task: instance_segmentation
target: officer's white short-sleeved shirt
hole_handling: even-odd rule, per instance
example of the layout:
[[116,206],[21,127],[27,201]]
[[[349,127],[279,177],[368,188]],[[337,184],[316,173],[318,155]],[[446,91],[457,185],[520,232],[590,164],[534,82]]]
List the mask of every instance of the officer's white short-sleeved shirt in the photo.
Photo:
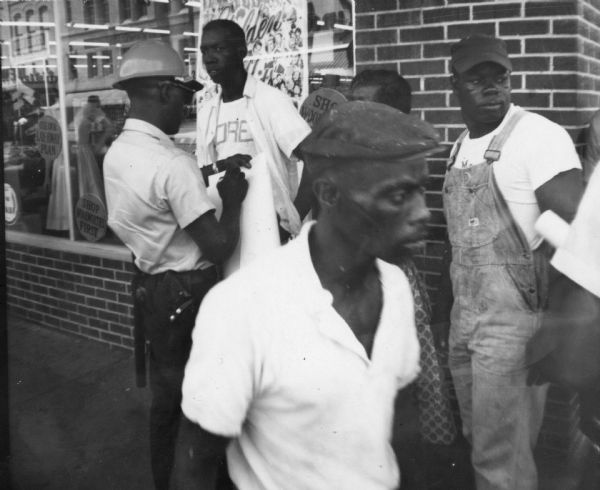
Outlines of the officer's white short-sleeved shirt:
[[199,248],[184,228],[206,212],[213,210],[214,206],[208,197],[203,178],[194,158],[179,148],[158,128],[142,120],[130,118],[126,120],[123,131],[111,146],[105,157],[104,164],[105,187],[108,210],[108,224],[134,255],[137,267],[144,272],[154,274],[168,270],[183,271],[201,269],[211,265],[203,258]]
[[600,297],[600,167],[597,166],[590,179],[564,244],[558,248],[551,261],[553,266],[572,280],[595,295]]
[[[543,239],[535,230],[534,225],[540,215],[540,211],[535,194],[535,190],[562,172],[582,167],[570,136],[562,127],[546,118],[528,111],[514,128],[501,151],[500,159],[493,163],[493,171],[499,188],[516,222],[520,226],[532,249],[537,248]],[[524,110],[517,106],[511,105],[501,124],[493,131],[479,138],[472,138],[468,135],[463,139],[453,164],[458,168],[465,168],[485,162],[484,155],[494,136],[500,133],[510,118],[515,112]]]
[[350,328],[332,306],[332,295],[322,287],[311,261],[308,242],[310,225],[305,225],[298,238],[231,276],[210,291],[201,305],[193,335],[193,345],[184,378],[182,408],[187,418],[213,433],[234,438],[228,449],[228,464],[231,477],[240,490],[348,489],[377,490],[397,488],[399,476],[396,460],[390,445],[394,401],[397,391],[413,380],[418,372],[419,347],[414,324],[413,300],[407,278],[398,267],[378,260],[377,265],[383,292],[383,306],[370,360]]

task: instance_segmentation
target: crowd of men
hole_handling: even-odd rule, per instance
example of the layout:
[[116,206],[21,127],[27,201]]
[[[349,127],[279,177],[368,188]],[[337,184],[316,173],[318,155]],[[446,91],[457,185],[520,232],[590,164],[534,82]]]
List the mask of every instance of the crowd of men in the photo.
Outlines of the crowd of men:
[[[467,128],[452,148],[442,191],[448,234],[445,268],[433,310],[410,254],[426,239],[429,214],[424,193],[428,175],[426,157],[440,150],[440,136],[430,124],[411,115],[411,88],[397,73],[368,72],[357,75],[348,101],[325,113],[311,130],[283,93],[253,78],[243,67],[247,49],[243,30],[234,22],[219,20],[204,25],[201,43],[203,63],[217,90],[198,111],[198,158],[179,150],[168,136],[177,133],[185,106],[203,85],[184,77],[184,63],[171,47],[151,40],[137,44],[123,58],[116,87],[126,90],[132,104],[123,131],[105,156],[104,169],[109,225],[133,253],[137,272],[133,286],[138,320],[149,343],[150,386],[152,391],[150,430],[152,468],[156,489],[380,489],[411,488],[394,453],[395,404],[398,392],[417,380],[421,436],[434,444],[453,444],[458,436],[435,346],[449,345],[449,364],[460,411],[460,425],[470,450],[473,479],[437,487],[486,490],[535,490],[538,476],[532,453],[539,433],[551,370],[541,364],[557,353],[567,312],[598,306],[600,273],[591,280],[584,272],[594,265],[600,271],[598,219],[592,211],[600,193],[587,193],[571,234],[550,268],[553,251],[534,226],[541,213],[549,210],[568,222],[573,221],[584,189],[579,159],[568,133],[550,120],[511,104],[511,62],[502,39],[480,36],[466,38],[452,46],[450,83]],[[220,267],[232,254],[240,238],[240,217],[254,157],[265,155],[282,245],[220,282]],[[573,299],[569,309],[545,315],[551,332],[533,361],[529,354],[556,278],[563,280],[560,294]],[[216,188],[223,205],[218,219],[207,189],[206,174],[225,171]],[[587,325],[600,324],[590,312]],[[588,185],[598,187],[597,171]],[[304,220],[312,207],[316,220]]]

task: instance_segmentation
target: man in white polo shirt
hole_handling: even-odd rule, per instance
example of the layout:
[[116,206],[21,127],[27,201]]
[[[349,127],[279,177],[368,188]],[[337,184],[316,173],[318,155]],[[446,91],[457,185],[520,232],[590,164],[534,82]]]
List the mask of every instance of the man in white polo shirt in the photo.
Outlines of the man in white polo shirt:
[[[149,365],[152,400],[150,412],[150,446],[152,471],[156,490],[167,490],[173,459],[174,443],[180,416],[181,382],[191,343],[190,337],[199,303],[218,278],[215,266],[230,256],[238,241],[240,208],[247,189],[247,182],[239,169],[230,169],[218,186],[224,206],[219,222],[214,215],[215,208],[208,197],[202,176],[192,156],[177,148],[168,135],[176,134],[183,118],[185,105],[190,104],[194,93],[202,86],[194,80],[183,79],[186,69],[182,59],[172,47],[156,40],[146,40],[132,46],[123,57],[115,87],[127,91],[132,106],[122,132],[105,155],[104,170],[109,225],[133,254],[136,272],[132,286],[136,321],[136,369],[145,368],[145,341],[150,343]],[[140,384],[145,385],[145,374]]]
[[[317,222],[307,224],[296,239],[227,279],[208,294],[199,314],[183,385],[182,407],[185,417],[182,422],[174,472],[178,489],[213,488],[214,467],[226,449],[230,475],[239,490],[351,489],[390,490],[399,486],[399,471],[390,442],[396,392],[419,374],[419,347],[414,324],[414,308],[408,279],[400,269],[386,261],[401,255],[406,246],[424,239],[429,215],[422,192],[428,175],[424,156],[438,145],[439,136],[429,124],[380,103],[351,102],[340,105],[322,118],[302,146],[321,211]],[[227,298],[236,297],[234,305]]]

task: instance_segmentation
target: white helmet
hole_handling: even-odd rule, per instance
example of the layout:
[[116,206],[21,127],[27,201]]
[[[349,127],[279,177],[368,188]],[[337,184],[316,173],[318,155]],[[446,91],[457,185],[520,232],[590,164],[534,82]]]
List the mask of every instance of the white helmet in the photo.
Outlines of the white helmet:
[[123,89],[122,82],[132,79],[150,77],[172,77],[177,84],[194,92],[203,88],[202,84],[190,77],[186,77],[186,68],[184,63],[180,56],[170,45],[155,39],[139,41],[131,47],[123,56],[118,72],[117,80],[113,85],[114,88]]

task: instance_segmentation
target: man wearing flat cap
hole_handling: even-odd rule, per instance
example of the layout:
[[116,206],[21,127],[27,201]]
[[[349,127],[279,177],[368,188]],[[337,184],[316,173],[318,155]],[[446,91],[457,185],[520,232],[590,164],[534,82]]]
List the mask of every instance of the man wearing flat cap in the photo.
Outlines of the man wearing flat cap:
[[[202,305],[193,334],[193,346],[184,377],[182,408],[185,416],[181,426],[175,466],[176,488],[213,488],[215,464],[226,450],[230,476],[239,490],[256,489],[281,490],[309,489],[320,490],[344,489],[379,490],[399,488],[399,471],[390,442],[396,392],[414,379],[419,371],[419,347],[414,324],[414,311],[408,279],[400,269],[387,262],[424,238],[428,214],[422,189],[428,176],[424,156],[437,147],[439,136],[430,125],[387,106],[370,102],[343,103],[322,118],[302,146],[320,208],[319,221],[306,224],[296,239],[225,280],[208,294]],[[223,310],[222,306],[228,297],[238,297],[235,307]]]
[[454,301],[439,302],[442,308],[451,305],[449,347],[449,362],[458,398],[465,436],[472,446],[472,458],[478,490],[537,490],[537,475],[532,453],[542,421],[547,386],[526,386],[525,345],[539,326],[539,316],[547,300],[548,272],[548,247],[533,227],[540,212],[550,209],[568,221],[573,218],[582,187],[580,164],[570,137],[566,131],[548,119],[511,104],[511,64],[504,41],[494,37],[474,36],[462,40],[451,47],[452,86],[467,128],[455,144],[449,160],[443,190],[443,197],[451,254],[450,272]]

